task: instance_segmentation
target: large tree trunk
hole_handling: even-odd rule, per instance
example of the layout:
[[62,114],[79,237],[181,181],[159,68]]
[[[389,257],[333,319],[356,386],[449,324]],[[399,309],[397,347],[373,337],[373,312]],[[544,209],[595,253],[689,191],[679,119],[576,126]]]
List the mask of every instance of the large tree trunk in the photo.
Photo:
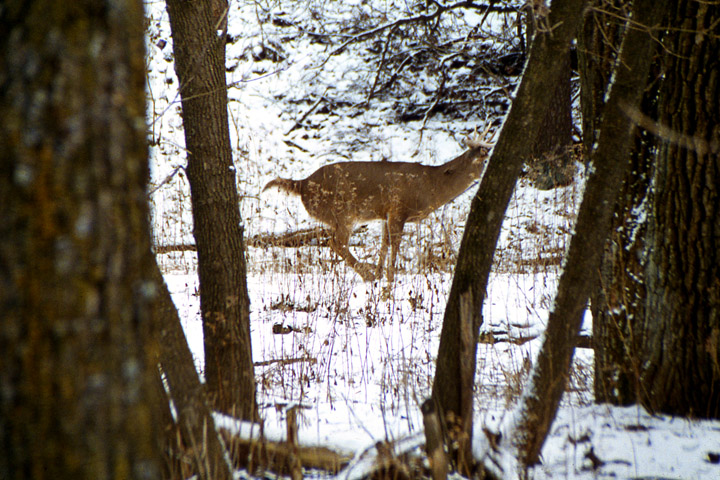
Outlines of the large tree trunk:
[[535,37],[523,79],[494,150],[478,192],[473,200],[461,245],[442,328],[432,395],[444,416],[451,414],[458,418],[467,438],[472,438],[472,388],[475,373],[477,336],[482,322],[482,307],[495,248],[506,209],[524,160],[531,155],[532,143],[517,139],[524,139],[529,131],[537,131],[550,102],[544,92],[551,91],[562,73],[562,65],[553,60],[567,54],[584,7],[584,2],[556,0],[548,20],[551,25],[558,25],[551,33],[543,31]]
[[213,403],[217,409],[244,419],[256,419],[254,370],[252,360],[249,320],[249,299],[246,281],[246,266],[238,196],[229,138],[225,70],[225,34],[217,34],[226,22],[227,2],[223,0],[197,1],[169,0],[167,4],[173,36],[176,72],[180,82],[185,136],[188,153],[187,173],[191,188],[194,228],[198,257],[201,307],[205,350],[205,377]]
[[652,134],[640,139],[633,183],[625,189],[632,193],[621,198],[616,217],[616,235],[609,245],[602,271],[603,282],[594,308],[596,353],[595,383],[597,399],[618,404],[641,402],[650,410],[685,415],[717,417],[720,413],[717,333],[720,329],[718,230],[718,126],[720,119],[718,80],[718,40],[698,34],[720,18],[718,7],[676,0],[673,4],[674,20],[681,28],[667,32],[663,41],[666,46],[656,63],[663,75],[646,96],[657,103],[648,100],[640,119]]
[[640,374],[640,400],[652,411],[715,418],[720,417],[720,254],[720,193],[718,185],[720,173],[720,42],[717,37],[708,35],[707,28],[720,22],[720,4],[679,0],[674,3],[674,20],[681,28],[668,32],[663,59],[664,77],[659,100],[659,124],[669,128],[668,133],[659,132],[663,144],[657,149],[647,237],[647,297],[642,316],[637,317],[637,328],[646,351]]
[[151,334],[151,309],[157,289],[148,260],[151,249],[146,191],[148,171],[145,125],[143,10],[141,1],[120,1],[108,4],[24,0],[4,2],[0,16],[0,178],[0,457],[0,479],[111,479],[156,478],[161,474],[160,425],[155,421],[161,405],[156,382],[157,343]]

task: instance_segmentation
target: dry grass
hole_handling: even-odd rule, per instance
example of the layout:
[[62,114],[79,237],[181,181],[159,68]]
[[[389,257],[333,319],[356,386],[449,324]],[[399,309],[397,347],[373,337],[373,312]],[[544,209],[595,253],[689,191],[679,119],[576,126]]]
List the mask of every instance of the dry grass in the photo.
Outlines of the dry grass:
[[[255,360],[262,363],[256,368],[260,401],[269,407],[281,399],[305,402],[382,402],[381,410],[394,413],[417,408],[416,401],[430,394],[444,307],[472,192],[439,210],[424,222],[406,226],[398,268],[398,279],[394,285],[367,285],[327,248],[311,244],[294,248],[265,244],[247,249]],[[495,261],[493,287],[516,292],[518,298],[506,299],[508,312],[526,311],[526,319],[498,317],[495,308],[486,313],[486,329],[513,331],[520,335],[537,335],[531,331],[523,333],[534,319],[542,321],[554,295],[554,288],[580,193],[574,186],[546,192],[524,187],[512,198]],[[508,406],[520,392],[534,352],[531,341],[479,346],[477,392],[479,404]],[[154,193],[163,195],[154,220],[156,243],[164,245],[192,241],[188,236],[189,201],[185,178],[180,177]],[[361,261],[373,262],[380,243],[379,225],[371,224],[367,229],[353,235],[353,248]],[[163,270],[169,274],[193,274],[196,270],[195,252],[185,251],[157,255]],[[572,389],[587,397],[591,377],[583,365],[573,373]],[[304,224],[292,227],[293,211],[275,213],[289,227],[281,232],[304,228]],[[242,209],[268,213],[257,205],[261,200],[251,198]],[[252,237],[255,220],[246,213],[246,233]],[[316,243],[324,244],[322,234]]]

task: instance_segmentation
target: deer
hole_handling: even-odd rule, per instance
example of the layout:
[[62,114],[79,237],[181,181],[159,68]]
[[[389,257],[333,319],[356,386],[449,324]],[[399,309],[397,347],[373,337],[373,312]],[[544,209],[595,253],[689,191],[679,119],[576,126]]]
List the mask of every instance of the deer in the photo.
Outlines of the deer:
[[[390,284],[394,282],[395,265],[404,227],[407,222],[418,222],[424,219],[432,212],[453,200],[465,191],[481,176],[484,165],[494,144],[475,139],[466,142],[470,148],[462,154],[444,164],[432,166],[414,162],[402,162],[386,161],[338,162],[321,167],[305,179],[295,180],[279,177],[265,184],[263,191],[274,188],[299,197],[310,216],[328,226],[332,234],[329,244],[332,250],[360,275],[364,282],[370,282],[381,278],[389,245],[390,257],[387,268],[387,280]],[[376,220],[382,220],[382,241],[377,265],[361,262],[349,250],[349,239],[357,225]],[[487,134],[488,126],[482,136]]]

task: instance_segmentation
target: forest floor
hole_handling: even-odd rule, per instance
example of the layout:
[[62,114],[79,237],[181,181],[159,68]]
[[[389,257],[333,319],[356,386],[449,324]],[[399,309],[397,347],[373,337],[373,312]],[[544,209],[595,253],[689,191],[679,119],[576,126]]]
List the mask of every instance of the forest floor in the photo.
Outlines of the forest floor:
[[[302,179],[324,164],[347,160],[392,160],[440,164],[463,152],[462,139],[489,123],[498,129],[521,72],[515,61],[521,56],[515,14],[456,9],[445,13],[435,28],[432,21],[398,25],[364,37],[362,32],[422,13],[403,2],[386,1],[230,2],[227,50],[230,126],[246,237],[252,337],[260,410],[268,437],[283,439],[286,406],[300,404],[300,443],[325,446],[356,457],[341,478],[358,478],[368,471],[364,460],[378,441],[407,442],[408,448],[420,448],[423,425],[418,405],[430,395],[440,331],[458,248],[475,186],[422,222],[405,226],[396,283],[365,283],[327,248],[308,243],[292,248],[272,244],[272,237],[317,226],[297,200],[274,191],[259,195],[264,184],[277,176]],[[562,259],[582,195],[585,174],[579,166],[575,182],[567,187],[540,192],[527,177],[518,184],[506,216],[483,311],[482,343],[478,346],[475,398],[475,430],[496,428],[518,398],[539,343],[561,270]],[[593,350],[577,349],[571,375],[571,381],[542,454],[542,464],[529,471],[529,478],[647,478],[700,479],[720,478],[720,423],[647,414],[641,407],[618,408],[593,403]],[[182,168],[186,159],[169,24],[164,2],[147,2],[148,88],[152,175],[153,224],[156,246],[177,246],[193,244],[189,187]],[[195,252],[178,248],[158,255],[200,373],[204,367]],[[380,226],[372,223],[352,237],[352,249],[362,261],[373,261],[380,243]],[[588,313],[583,332],[589,336],[592,326]]]

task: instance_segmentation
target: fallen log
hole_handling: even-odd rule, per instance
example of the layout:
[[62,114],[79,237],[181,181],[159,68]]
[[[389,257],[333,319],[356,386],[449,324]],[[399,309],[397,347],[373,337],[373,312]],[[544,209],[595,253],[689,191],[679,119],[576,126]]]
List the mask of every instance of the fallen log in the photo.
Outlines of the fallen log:
[[[517,345],[521,345],[539,337],[539,334],[533,332],[523,336],[519,336],[513,335],[504,330],[493,330],[491,331],[481,331],[478,337],[478,343],[491,344],[507,342]],[[577,348],[594,349],[592,336],[582,334],[577,336],[575,345]]]
[[155,254],[164,254],[172,252],[181,251],[197,251],[197,247],[193,244],[174,244],[170,245],[157,245],[153,247]]
[[220,429],[220,433],[227,446],[236,468],[242,468],[254,473],[266,471],[282,475],[292,476],[293,471],[297,472],[298,464],[304,469],[316,469],[333,475],[338,473],[349,464],[353,457],[351,454],[346,454],[334,451],[326,447],[314,447],[295,445],[288,442],[275,442],[262,438],[247,439],[239,437],[224,429]]

